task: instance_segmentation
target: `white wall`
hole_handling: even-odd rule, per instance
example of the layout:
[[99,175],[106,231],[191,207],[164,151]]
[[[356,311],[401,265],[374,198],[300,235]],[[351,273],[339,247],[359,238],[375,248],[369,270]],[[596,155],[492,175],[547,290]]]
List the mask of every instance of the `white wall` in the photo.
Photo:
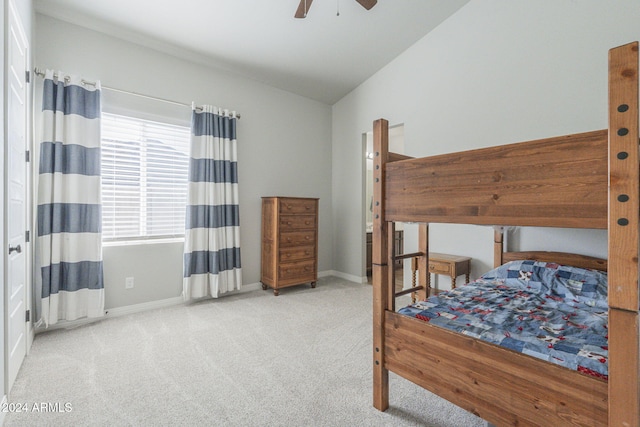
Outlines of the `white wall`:
[[[319,227],[319,271],[332,269],[331,148],[331,111],[329,106],[250,80],[182,60],[163,53],[41,15],[36,15],[36,67],[60,69],[67,73],[78,74],[89,80],[100,79],[104,85],[186,103],[209,104],[236,110],[243,115],[238,125],[241,237],[244,284],[257,283],[260,277],[260,205],[262,196],[303,196],[320,198]],[[110,247],[104,247],[105,288],[107,309],[180,296],[182,289],[182,243]],[[135,288],[125,291],[124,278],[128,276],[135,276]]]
[[[405,123],[405,155],[424,156],[598,129],[607,128],[607,52],[609,48],[640,39],[640,3],[636,0],[560,0],[523,1],[501,0],[473,0],[454,15],[333,106],[333,153],[334,269],[359,276],[364,273],[362,154],[362,133],[372,130],[372,121],[381,117],[388,119],[391,125]],[[479,226],[431,225],[431,250],[472,256],[473,277],[492,267],[492,228]],[[535,249],[573,251],[607,257],[606,232],[595,230],[521,229],[513,236],[510,249]],[[407,230],[405,237],[409,245],[416,245]]]

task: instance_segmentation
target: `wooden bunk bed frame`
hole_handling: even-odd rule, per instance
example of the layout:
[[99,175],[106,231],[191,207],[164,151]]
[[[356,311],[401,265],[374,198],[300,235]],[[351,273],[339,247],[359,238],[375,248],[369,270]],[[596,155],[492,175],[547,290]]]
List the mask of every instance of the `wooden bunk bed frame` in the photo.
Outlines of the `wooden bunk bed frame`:
[[[396,373],[496,425],[529,425],[640,426],[640,360],[638,274],[639,217],[640,193],[638,143],[638,42],[609,50],[609,129],[424,158],[410,159],[388,152],[388,121],[381,119],[374,122],[373,301],[373,366],[374,406],[383,412],[389,405],[388,371]],[[418,222],[419,228],[418,272],[419,297],[424,298],[429,287],[428,260],[428,223],[439,223],[608,229],[609,382],[592,377],[396,313],[393,285],[393,261],[402,255],[395,254],[393,248],[394,222]],[[585,266],[606,270],[606,261],[570,256]],[[495,258],[497,264],[503,260],[501,234],[496,232]],[[520,253],[514,257],[537,258],[541,253]],[[551,254],[557,263],[559,254]]]

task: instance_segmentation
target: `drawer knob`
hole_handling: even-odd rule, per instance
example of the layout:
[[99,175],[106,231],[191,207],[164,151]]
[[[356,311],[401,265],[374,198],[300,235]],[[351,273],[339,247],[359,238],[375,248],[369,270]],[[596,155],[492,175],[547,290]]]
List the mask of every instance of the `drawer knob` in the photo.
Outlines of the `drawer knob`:
[[310,239],[310,236],[305,236],[305,239],[308,240]]
[[310,223],[310,221],[305,221],[305,225],[309,225]]
[[290,242],[291,242],[291,238],[287,238],[287,241]]
[[287,209],[291,210],[291,205],[287,205]]
[[291,223],[293,222],[289,221],[288,220],[287,225],[291,226],[293,224]]

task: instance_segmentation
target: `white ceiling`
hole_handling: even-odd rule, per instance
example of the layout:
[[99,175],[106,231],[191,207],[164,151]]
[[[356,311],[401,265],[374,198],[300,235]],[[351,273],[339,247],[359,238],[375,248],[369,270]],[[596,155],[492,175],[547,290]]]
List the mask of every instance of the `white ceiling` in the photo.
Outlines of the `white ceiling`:
[[[354,0],[314,0],[306,19],[293,18],[300,0],[34,0],[37,12],[163,51],[173,55],[237,74],[331,105],[340,99],[466,4],[470,0],[381,0],[368,12]],[[340,16],[335,16],[339,6]]]

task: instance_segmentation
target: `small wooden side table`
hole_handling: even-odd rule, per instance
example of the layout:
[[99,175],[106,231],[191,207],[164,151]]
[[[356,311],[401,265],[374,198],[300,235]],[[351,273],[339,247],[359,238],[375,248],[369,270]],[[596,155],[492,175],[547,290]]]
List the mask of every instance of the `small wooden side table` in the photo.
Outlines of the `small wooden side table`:
[[468,283],[470,279],[470,264],[471,258],[469,257],[445,254],[441,253],[429,252],[429,273],[448,275],[451,277],[451,285],[453,290],[456,286],[456,278],[462,275],[465,275],[465,283]]

